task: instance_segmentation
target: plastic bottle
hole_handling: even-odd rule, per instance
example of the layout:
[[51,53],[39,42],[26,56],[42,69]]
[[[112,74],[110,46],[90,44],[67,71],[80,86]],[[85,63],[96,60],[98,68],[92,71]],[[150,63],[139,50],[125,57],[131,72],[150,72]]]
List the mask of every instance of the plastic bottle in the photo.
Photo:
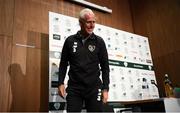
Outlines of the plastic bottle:
[[164,85],[165,89],[165,93],[166,97],[170,98],[168,97],[174,97],[174,93],[172,83],[169,78],[168,74],[165,74]]

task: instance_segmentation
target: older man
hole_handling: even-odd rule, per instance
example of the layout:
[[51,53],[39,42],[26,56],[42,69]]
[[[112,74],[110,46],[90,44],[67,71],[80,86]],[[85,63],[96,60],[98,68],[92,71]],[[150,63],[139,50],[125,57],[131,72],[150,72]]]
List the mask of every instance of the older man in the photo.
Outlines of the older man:
[[[92,10],[86,8],[81,11],[79,15],[79,21],[81,29],[80,31],[79,31],[75,34],[68,37],[65,41],[62,51],[61,60],[59,68],[59,88],[58,86],[60,96],[65,97],[66,91],[67,93],[67,98],[66,96],[67,104],[67,112],[79,112],[81,111],[83,106],[83,102],[85,103],[85,107],[88,113],[89,112],[101,112],[102,110],[102,104],[107,102],[108,97],[109,83],[109,69],[108,56],[106,48],[105,43],[102,38],[94,34],[93,31],[95,27],[95,23],[96,19],[95,15],[92,11]],[[66,90],[65,91],[64,83],[64,79],[66,74],[67,66],[70,65],[70,68],[68,74],[69,75],[68,86]],[[102,80],[99,78],[100,74],[102,74]]]

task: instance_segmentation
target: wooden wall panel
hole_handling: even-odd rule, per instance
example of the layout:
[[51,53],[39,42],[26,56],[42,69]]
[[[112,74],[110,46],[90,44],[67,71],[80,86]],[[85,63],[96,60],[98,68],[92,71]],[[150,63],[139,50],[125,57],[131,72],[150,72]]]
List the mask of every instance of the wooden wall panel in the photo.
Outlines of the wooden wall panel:
[[9,67],[11,63],[12,41],[13,32],[13,28],[14,6],[14,0],[0,0],[0,112],[4,112],[9,111],[11,104],[12,97],[11,96],[11,88],[9,72]]
[[14,9],[14,0],[0,0],[0,35],[12,36],[13,26]]
[[11,76],[12,92],[12,102],[11,111],[17,111],[15,112],[26,111],[33,111],[31,112],[40,111],[47,111],[48,101],[48,55],[48,51],[46,50],[42,50],[33,48],[29,48],[17,46],[13,46],[13,58],[11,66]]
[[[39,111],[48,111],[48,87],[49,75],[48,67],[49,69],[48,60],[48,47],[49,49],[48,40],[48,34],[40,33],[31,31],[27,31],[27,43],[24,45],[17,45],[17,44],[13,46],[12,61],[11,68],[12,72],[11,74],[13,87],[12,90],[12,98],[13,96],[12,102],[11,111],[18,111],[16,112],[23,111],[34,111],[32,112]],[[28,45],[33,45],[32,47]]]
[[174,86],[176,85],[180,87],[180,76],[179,78],[180,73],[178,70],[180,62],[179,57],[180,57],[179,53],[180,49],[180,31],[179,33],[180,25],[179,21],[180,19],[180,1],[178,0],[159,0],[155,1],[151,0],[130,0],[131,2],[131,8],[133,16],[133,24],[135,33],[147,36],[149,37],[150,45],[151,50],[155,68],[156,76],[159,84],[158,84],[163,94],[163,83],[164,73],[168,73],[172,80]]
[[0,36],[0,112],[4,112],[9,111],[11,104],[11,92],[12,94],[11,89],[10,76],[9,71],[10,73],[10,67],[9,67],[11,63],[11,52],[12,37]]
[[[14,24],[13,41],[14,44],[18,43],[19,44],[27,44],[27,41],[28,31],[37,31],[35,32],[41,31],[41,18],[37,18],[40,17],[41,13],[38,13],[42,10],[38,10],[41,9],[40,5],[36,1],[32,2],[32,0],[16,0],[15,3],[15,11]],[[37,9],[37,8],[39,5],[39,9]]]

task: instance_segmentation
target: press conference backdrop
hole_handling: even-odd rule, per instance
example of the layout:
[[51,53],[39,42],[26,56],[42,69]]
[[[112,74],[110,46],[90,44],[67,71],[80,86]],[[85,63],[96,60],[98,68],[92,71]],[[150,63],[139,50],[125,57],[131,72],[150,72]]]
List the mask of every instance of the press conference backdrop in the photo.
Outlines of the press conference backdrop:
[[[108,102],[129,101],[160,98],[157,87],[152,83],[156,83],[156,79],[154,71],[152,58],[149,45],[148,38],[146,37],[131,33],[109,27],[104,25],[96,24],[94,31],[94,33],[102,37],[105,41],[108,52],[110,68],[110,84],[109,97]],[[79,23],[77,18],[67,16],[59,14],[53,12],[49,12],[49,112],[53,111],[64,110],[66,103],[65,105],[66,100],[61,98],[58,94],[58,89],[57,91],[58,83],[58,69],[61,56],[61,52],[65,39],[69,36],[76,33],[80,28]],[[65,81],[65,86],[67,86],[68,77],[66,74]]]

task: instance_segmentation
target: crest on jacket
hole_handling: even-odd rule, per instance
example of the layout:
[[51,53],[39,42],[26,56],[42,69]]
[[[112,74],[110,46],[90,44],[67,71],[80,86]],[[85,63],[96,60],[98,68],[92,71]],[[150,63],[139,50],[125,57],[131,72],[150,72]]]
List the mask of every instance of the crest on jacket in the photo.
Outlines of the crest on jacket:
[[93,45],[89,45],[88,47],[89,51],[93,52],[95,50],[95,46]]

